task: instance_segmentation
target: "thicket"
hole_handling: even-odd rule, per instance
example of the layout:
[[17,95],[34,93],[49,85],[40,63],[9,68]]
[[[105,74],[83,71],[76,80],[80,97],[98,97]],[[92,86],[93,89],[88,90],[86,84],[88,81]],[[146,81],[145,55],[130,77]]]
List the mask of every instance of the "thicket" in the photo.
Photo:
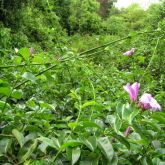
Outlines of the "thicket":
[[44,0],[40,1],[34,0],[0,0],[0,7],[0,120],[0,164],[8,165],[12,164],[39,165],[51,164],[56,165],[68,164],[93,165],[129,165],[133,164],[144,165],[163,165],[165,161],[165,145],[164,141],[165,135],[165,115],[164,111],[165,105],[165,56],[164,51],[165,1],[150,6],[146,11],[134,4],[127,8],[119,10],[113,6],[113,0]]

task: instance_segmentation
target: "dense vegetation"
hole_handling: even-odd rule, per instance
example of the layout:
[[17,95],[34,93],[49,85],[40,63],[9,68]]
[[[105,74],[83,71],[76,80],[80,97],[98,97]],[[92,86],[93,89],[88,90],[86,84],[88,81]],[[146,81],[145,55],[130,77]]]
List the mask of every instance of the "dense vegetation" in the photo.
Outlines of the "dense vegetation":
[[164,111],[165,105],[165,56],[164,51],[165,19],[165,1],[163,0],[158,4],[153,4],[146,11],[134,4],[127,8],[119,10],[113,6],[114,0],[45,0],[38,1],[25,0],[0,0],[0,7],[0,96],[0,164],[7,165],[16,165],[20,164],[29,165],[65,165],[69,164],[92,165],[165,165],[165,115]]

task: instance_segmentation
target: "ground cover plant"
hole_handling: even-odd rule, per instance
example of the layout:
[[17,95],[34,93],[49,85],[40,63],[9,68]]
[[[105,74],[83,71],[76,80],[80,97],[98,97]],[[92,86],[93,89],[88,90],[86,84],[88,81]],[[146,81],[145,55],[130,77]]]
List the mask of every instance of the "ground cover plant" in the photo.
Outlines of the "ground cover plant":
[[[137,5],[118,11],[109,1],[109,9],[103,7],[99,8],[99,2],[103,5],[103,1],[68,1],[63,1],[63,5],[59,5],[60,1],[25,2],[21,1],[19,8],[22,18],[16,11],[12,18],[12,13],[16,10],[18,3],[11,9],[4,0],[1,6],[2,16],[0,24],[1,30],[0,51],[1,55],[0,68],[0,164],[9,165],[16,165],[20,164],[29,165],[68,165],[72,164],[89,165],[161,165],[165,164],[165,115],[164,111],[165,105],[165,73],[164,68],[165,64],[164,45],[164,11],[162,7],[165,4],[163,0],[160,5],[153,5],[146,12]],[[17,18],[19,27],[13,24]],[[113,24],[119,25],[117,30]],[[35,19],[28,19],[29,16]],[[73,10],[75,6],[77,10]],[[146,14],[146,18],[142,17]]]

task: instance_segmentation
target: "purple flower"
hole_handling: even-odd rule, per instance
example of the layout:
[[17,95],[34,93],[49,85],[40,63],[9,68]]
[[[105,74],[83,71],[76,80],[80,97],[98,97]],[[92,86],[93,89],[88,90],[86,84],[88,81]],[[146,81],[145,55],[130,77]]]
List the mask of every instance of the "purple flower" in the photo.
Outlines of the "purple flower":
[[140,83],[136,82],[134,84],[130,85],[129,83],[125,86],[123,86],[123,87],[128,94],[129,94],[130,98],[130,100],[134,102],[135,101],[137,100],[138,92],[140,87]]
[[128,126],[126,130],[125,131],[125,137],[128,137],[129,133],[130,135],[131,130],[131,126]]
[[130,49],[132,50],[127,51],[124,53],[123,54],[123,55],[128,56],[132,56],[134,53],[135,52],[135,48]]
[[161,110],[161,107],[158,103],[151,95],[152,94],[144,93],[143,94],[140,99],[140,105],[143,109],[147,110],[148,109],[152,109],[154,111]]

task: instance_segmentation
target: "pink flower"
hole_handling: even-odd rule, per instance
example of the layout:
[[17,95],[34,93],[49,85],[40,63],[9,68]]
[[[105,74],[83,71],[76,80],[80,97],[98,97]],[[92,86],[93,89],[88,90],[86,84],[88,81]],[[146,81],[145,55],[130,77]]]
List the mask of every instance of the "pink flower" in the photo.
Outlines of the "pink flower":
[[134,53],[135,52],[135,48],[130,49],[132,50],[127,51],[124,53],[123,54],[123,55],[128,56],[132,56]]
[[125,131],[125,137],[128,137],[129,133],[130,135],[131,130],[131,126],[128,126],[126,130]]
[[138,92],[140,87],[140,83],[136,82],[134,84],[130,85],[129,83],[125,86],[123,86],[123,87],[128,94],[129,94],[131,102],[132,101],[136,101],[137,100]]
[[161,107],[158,103],[151,95],[152,94],[144,93],[143,94],[140,99],[140,106],[144,109],[152,109],[154,111],[161,110]]
[[30,56],[32,56],[33,52],[33,48],[29,48]]

